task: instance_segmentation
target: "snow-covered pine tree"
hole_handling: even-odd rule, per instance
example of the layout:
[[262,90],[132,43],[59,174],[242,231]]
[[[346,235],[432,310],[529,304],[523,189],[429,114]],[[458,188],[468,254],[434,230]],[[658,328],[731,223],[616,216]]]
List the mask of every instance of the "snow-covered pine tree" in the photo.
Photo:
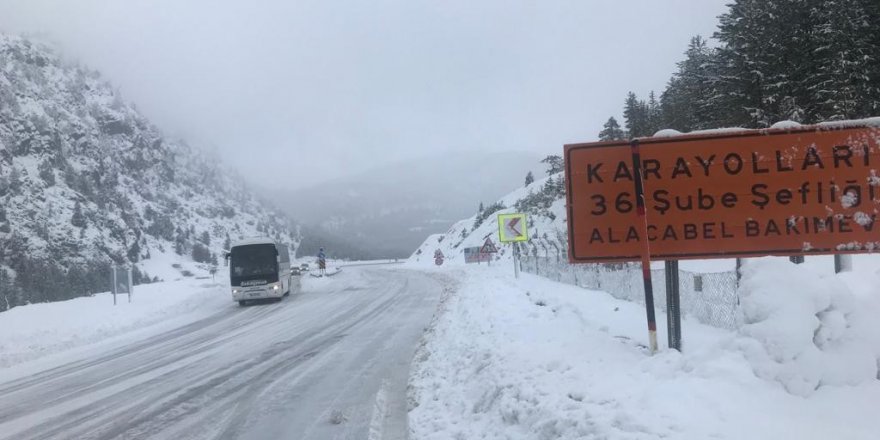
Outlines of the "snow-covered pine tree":
[[639,100],[634,92],[628,92],[625,102],[624,109],[624,119],[627,132],[626,136],[631,138],[636,137],[646,136],[649,129],[648,124],[648,116],[647,107],[644,101]]
[[706,40],[700,36],[695,36],[691,40],[685,53],[685,59],[677,63],[677,70],[670,79],[666,89],[661,95],[660,104],[663,122],[663,128],[670,128],[685,132],[718,126],[711,105],[711,99],[717,78],[714,50],[708,47]]
[[876,0],[810,0],[809,18],[813,31],[811,35],[812,56],[811,61],[814,69],[806,79],[805,86],[814,101],[812,120],[831,120],[850,119],[876,115],[880,107],[880,73],[877,69],[880,58],[880,41],[877,29],[880,22],[880,7]]
[[525,178],[525,186],[527,186],[532,183],[534,182],[534,177],[532,172],[530,171],[529,170]]
[[549,176],[560,172],[564,170],[564,161],[560,155],[549,155],[542,159],[541,162],[547,164],[546,174]]
[[603,130],[598,135],[600,141],[610,141],[625,140],[626,138],[624,131],[621,128],[617,120],[613,117],[609,117],[609,118],[603,126]]
[[659,103],[656,98],[654,91],[650,91],[649,94],[645,109],[646,115],[646,121],[645,136],[650,136],[652,135],[661,129],[663,124],[661,110]]
[[[724,121],[723,125],[754,128],[768,125],[768,121],[763,110],[766,90],[765,79],[770,69],[769,61],[763,52],[767,44],[767,29],[762,17],[770,12],[763,7],[765,0],[736,0],[730,4],[728,12],[720,16],[718,30],[713,36],[722,43],[717,50],[719,75],[713,98],[713,108],[723,113],[718,115],[719,120]],[[778,0],[766,0],[771,3]]]

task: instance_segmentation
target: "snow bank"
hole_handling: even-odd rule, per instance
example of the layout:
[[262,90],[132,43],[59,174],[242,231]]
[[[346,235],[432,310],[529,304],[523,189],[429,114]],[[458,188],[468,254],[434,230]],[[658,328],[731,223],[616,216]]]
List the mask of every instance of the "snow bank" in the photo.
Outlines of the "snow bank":
[[[460,289],[448,299],[426,336],[411,373],[409,422],[413,439],[576,439],[591,438],[642,439],[666,437],[680,439],[734,439],[825,438],[874,439],[880,427],[875,408],[880,399],[880,381],[867,378],[867,356],[856,357],[856,345],[869,343],[867,324],[854,311],[860,302],[846,303],[859,295],[836,280],[823,280],[761,260],[748,268],[750,322],[742,334],[709,327],[687,319],[683,322],[684,354],[666,349],[653,356],[647,354],[644,309],[636,304],[614,299],[606,293],[581,289],[526,274],[515,281],[505,268],[459,267],[446,271],[463,275]],[[793,394],[777,379],[806,365],[821,369],[823,385],[810,393]],[[814,342],[810,328],[825,328],[815,335],[827,350],[821,359],[801,359],[796,355]],[[791,313],[783,313],[770,293],[784,291],[777,295],[796,302]],[[777,352],[796,360],[769,369]],[[665,316],[658,312],[659,340],[664,341]],[[839,352],[846,356],[825,367],[816,367],[814,362],[827,362]],[[769,319],[776,319],[785,330],[772,330]],[[844,367],[852,358],[860,364],[851,369]],[[818,321],[805,326],[805,313]],[[831,286],[833,290],[824,296],[816,292]],[[789,279],[792,274],[804,278],[796,281]],[[865,289],[874,280],[862,280]],[[828,311],[820,318],[815,311]]]
[[[740,296],[742,301],[741,313],[743,324],[739,333],[753,339],[742,341],[742,348],[759,376],[779,381],[791,393],[807,396],[822,386],[855,386],[877,380],[880,355],[880,326],[875,318],[880,315],[880,277],[875,273],[846,274],[842,277],[821,276],[809,268],[792,264],[785,260],[769,258],[749,261],[744,266]],[[854,294],[844,279],[870,293],[861,295]]]
[[117,296],[117,305],[113,306],[113,298],[109,292],[60,302],[34,304],[16,307],[0,314],[0,368],[4,368],[75,348],[99,342],[159,324],[164,328],[203,317],[228,307],[239,307],[232,302],[227,283],[215,283],[210,280],[189,278],[180,281],[134,286],[132,302],[128,303],[127,295]]

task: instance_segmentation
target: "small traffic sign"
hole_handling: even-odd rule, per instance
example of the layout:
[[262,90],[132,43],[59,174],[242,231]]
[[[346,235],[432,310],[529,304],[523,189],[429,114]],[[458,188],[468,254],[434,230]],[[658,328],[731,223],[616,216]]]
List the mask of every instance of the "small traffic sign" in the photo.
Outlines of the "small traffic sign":
[[526,221],[526,214],[522,213],[513,213],[511,214],[502,214],[498,215],[499,231],[499,240],[504,243],[513,242],[520,242],[528,240],[528,233]]
[[487,238],[484,244],[480,250],[481,253],[487,254],[492,253],[496,253],[498,252],[497,248],[490,238]]
[[435,264],[439,266],[443,264],[444,260],[445,257],[440,249],[437,249],[434,254]]

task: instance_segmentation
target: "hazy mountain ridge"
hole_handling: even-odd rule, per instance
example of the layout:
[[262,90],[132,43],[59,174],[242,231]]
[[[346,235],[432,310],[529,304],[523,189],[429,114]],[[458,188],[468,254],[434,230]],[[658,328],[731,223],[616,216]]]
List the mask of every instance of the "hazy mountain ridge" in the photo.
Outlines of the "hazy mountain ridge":
[[[537,154],[517,152],[493,153],[476,152],[453,153],[401,162],[384,166],[356,176],[338,179],[313,187],[299,190],[283,195],[284,199],[293,201],[286,205],[289,214],[301,221],[312,225],[311,230],[326,239],[332,237],[349,239],[350,245],[359,247],[362,254],[377,258],[405,258],[427,235],[446,230],[454,221],[474,211],[481,203],[497,199],[512,187],[523,182],[528,171],[537,172],[544,167]],[[320,243],[312,243],[314,238],[304,234],[303,252],[307,253]]]
[[64,61],[47,48],[19,37],[0,34],[0,221],[0,310],[24,303],[64,299],[97,290],[106,290],[107,268],[110,264],[136,263],[156,253],[174,252],[211,265],[228,239],[265,234],[293,242],[286,217],[258,202],[243,183],[214,159],[182,142],[169,140],[95,72]]

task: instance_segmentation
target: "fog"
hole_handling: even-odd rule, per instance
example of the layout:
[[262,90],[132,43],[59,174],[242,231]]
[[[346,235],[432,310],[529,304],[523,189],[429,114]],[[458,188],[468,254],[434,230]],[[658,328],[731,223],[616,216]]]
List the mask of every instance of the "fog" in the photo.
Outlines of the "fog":
[[644,96],[651,90],[661,91],[693,35],[710,36],[727,0],[531,1],[437,1],[387,0],[359,1],[279,1],[79,0],[0,0],[0,31],[33,35],[58,47],[67,56],[99,70],[165,132],[217,151],[243,175],[261,185],[303,187],[396,161],[457,150],[505,151],[514,150],[543,154],[559,153],[563,143],[593,140],[609,116],[619,116],[627,90]]

